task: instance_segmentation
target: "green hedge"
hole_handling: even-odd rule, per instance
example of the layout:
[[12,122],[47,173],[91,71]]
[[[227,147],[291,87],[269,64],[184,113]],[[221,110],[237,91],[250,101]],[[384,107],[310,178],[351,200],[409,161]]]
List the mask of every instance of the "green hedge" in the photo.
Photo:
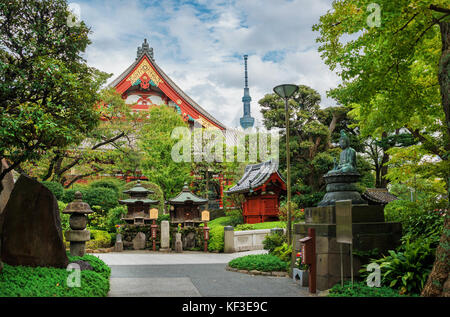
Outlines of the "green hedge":
[[43,181],[42,184],[46,187],[54,194],[57,199],[58,200],[64,199],[63,198],[64,194],[64,189],[62,185],[60,183],[56,182],[47,181]]
[[82,194],[82,200],[90,205],[91,209],[94,206],[99,206],[102,210],[106,211],[117,206],[118,206],[119,195],[111,188],[95,187],[86,187],[88,188],[70,189],[64,191],[64,196],[62,200],[63,202],[68,203],[72,202],[76,191],[80,191]]
[[93,268],[93,271],[81,271],[81,287],[67,287],[67,281],[68,277],[71,272],[61,268],[39,267],[11,266],[5,263],[4,268],[0,276],[0,297],[106,297],[110,288],[109,279],[111,270],[104,262],[92,255],[86,255],[83,257],[73,257],[69,256],[69,261],[83,260],[89,262]]
[[352,288],[351,282],[345,282],[342,288],[340,283],[335,285],[331,288],[329,292],[328,297],[406,297],[399,294],[399,292],[391,288],[387,287],[370,287],[364,282],[354,282],[353,286]]
[[242,270],[255,270],[267,272],[274,271],[287,271],[289,263],[285,262],[281,260],[276,256],[269,254],[260,254],[256,255],[249,255],[241,257],[234,259],[227,264],[231,267]]
[[112,178],[108,178],[106,179],[102,179],[94,181],[89,183],[89,187],[92,188],[100,188],[98,187],[105,188],[109,188],[113,190],[119,195],[121,194],[121,189],[124,184],[124,181],[118,179]]
[[111,235],[107,232],[106,231],[89,229],[91,238],[92,239],[86,242],[86,247],[87,249],[91,249],[106,248],[111,247],[112,241]]

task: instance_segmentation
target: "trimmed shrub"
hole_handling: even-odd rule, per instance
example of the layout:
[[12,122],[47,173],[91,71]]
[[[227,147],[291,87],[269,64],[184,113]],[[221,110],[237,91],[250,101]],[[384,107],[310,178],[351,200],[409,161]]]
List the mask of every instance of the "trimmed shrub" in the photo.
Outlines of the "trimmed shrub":
[[282,246],[287,240],[286,236],[284,235],[277,234],[273,234],[271,235],[267,235],[265,239],[263,241],[263,248],[271,253],[278,247]]
[[82,194],[82,200],[90,205],[91,209],[94,206],[99,206],[103,210],[108,210],[117,206],[118,204],[119,196],[113,189],[100,187],[94,187],[92,188],[88,187],[86,188],[72,189],[68,189],[64,191],[64,195],[62,201],[68,203],[74,201],[75,197],[75,192],[79,190]]
[[105,188],[109,188],[113,190],[118,194],[116,195],[120,195],[120,190],[121,188],[124,184],[124,182],[118,179],[112,178],[108,178],[110,179],[102,179],[91,182],[89,185],[90,188],[99,188],[97,187]]
[[48,181],[43,181],[42,184],[46,187],[54,194],[57,199],[58,200],[62,200],[64,195],[64,190],[63,186],[60,183],[56,182]]
[[111,209],[107,211],[106,221],[107,231],[111,233],[116,231],[116,230],[115,226],[123,223],[124,222],[120,219],[125,216],[127,212],[127,208],[124,206],[118,206],[116,207]]
[[90,230],[91,240],[87,241],[86,244],[86,248],[89,249],[107,248],[111,246],[111,236],[108,232],[100,230]]
[[267,272],[274,271],[287,271],[288,266],[287,263],[281,260],[277,257],[273,255],[269,254],[259,254],[257,255],[249,255],[241,257],[234,259],[227,264],[231,267],[242,270],[255,270]]
[[212,228],[209,224],[207,225],[211,228],[209,234],[210,234],[210,238],[208,242],[208,251],[212,252],[214,251],[223,252],[224,248],[224,227],[219,225],[217,226],[213,226]]
[[107,296],[110,286],[109,281],[110,273],[110,269],[102,260],[90,255],[86,255],[83,257],[69,257],[70,262],[81,260],[89,262],[94,271],[81,271],[81,287],[69,287],[67,284],[68,277],[72,272],[63,268],[41,267],[11,266],[4,263],[4,268],[0,277],[0,297],[103,297]]
[[112,208],[117,206],[119,198],[117,193],[113,190],[109,188],[96,187],[92,188],[89,188],[83,196],[83,200],[88,203],[91,207],[94,206],[100,206],[104,210],[108,210]]

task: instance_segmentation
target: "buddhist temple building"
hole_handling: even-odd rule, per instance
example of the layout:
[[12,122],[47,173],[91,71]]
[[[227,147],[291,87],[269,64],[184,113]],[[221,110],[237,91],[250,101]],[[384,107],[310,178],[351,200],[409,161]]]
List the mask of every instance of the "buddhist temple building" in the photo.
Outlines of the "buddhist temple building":
[[208,200],[197,196],[190,191],[188,186],[185,182],[183,189],[178,195],[173,198],[166,201],[167,204],[171,205],[170,210],[170,223],[175,225],[182,224],[185,226],[196,226],[202,223],[201,216],[201,206],[205,206],[208,202]]
[[286,183],[282,178],[278,171],[278,162],[274,160],[270,160],[262,163],[247,165],[243,175],[236,185],[231,188],[226,192],[229,194],[243,194],[245,198],[243,205],[243,212],[244,222],[249,224],[270,221],[278,221],[279,207],[280,202],[278,197],[286,191]]
[[141,47],[138,47],[136,60],[119,76],[108,85],[114,87],[118,93],[120,93],[127,104],[137,104],[132,108],[137,111],[146,111],[153,106],[165,105],[173,107],[183,118],[187,122],[192,126],[196,123],[206,128],[211,127],[215,127],[224,130],[225,126],[199,105],[191,98],[179,87],[174,82],[155,62],[153,50],[145,38]]

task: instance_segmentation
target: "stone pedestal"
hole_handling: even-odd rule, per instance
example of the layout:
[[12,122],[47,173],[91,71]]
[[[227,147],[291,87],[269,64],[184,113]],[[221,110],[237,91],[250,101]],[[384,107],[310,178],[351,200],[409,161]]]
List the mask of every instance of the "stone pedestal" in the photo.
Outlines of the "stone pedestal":
[[[340,246],[336,240],[336,215],[335,206],[325,206],[323,207],[306,208],[305,213],[305,223],[297,224],[294,225],[294,254],[300,251],[300,246],[299,239],[307,236],[308,228],[315,228],[316,234],[317,278],[317,290],[325,290],[340,282],[341,278],[340,253]],[[384,222],[384,207],[380,205],[352,205],[353,251],[368,251],[376,248],[381,252],[385,252],[396,247],[400,244],[401,232],[401,224]],[[342,245],[343,255],[344,278],[350,280],[350,250],[349,245]],[[359,275],[359,270],[362,264],[359,256],[353,256],[353,271],[355,277]]]
[[169,221],[165,220],[161,222],[161,242],[160,251],[166,252],[170,250],[170,232]]
[[176,233],[175,238],[176,238],[175,243],[175,252],[180,253],[183,251],[182,238],[181,233]]
[[224,227],[224,253],[231,253],[235,252],[234,237],[234,228],[231,226],[228,226]]
[[81,257],[85,255],[85,243],[90,240],[90,231],[86,230],[69,230],[65,232],[65,235],[66,241],[70,241],[70,254],[73,256],[79,256]]
[[339,200],[351,200],[353,205],[364,204],[368,203],[361,196],[357,190],[356,184],[360,177],[360,173],[348,172],[346,173],[330,173],[323,176],[326,184],[326,193],[322,200],[318,204],[318,206],[324,206],[335,205],[335,202]]
[[123,250],[123,245],[122,236],[121,234],[117,234],[116,239],[116,241],[114,247],[114,252],[122,252]]

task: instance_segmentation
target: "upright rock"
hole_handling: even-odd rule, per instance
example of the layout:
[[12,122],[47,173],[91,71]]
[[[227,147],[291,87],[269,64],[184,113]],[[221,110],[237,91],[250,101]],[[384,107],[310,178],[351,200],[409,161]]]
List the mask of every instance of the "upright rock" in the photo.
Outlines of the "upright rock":
[[3,212],[3,219],[1,243],[1,257],[4,262],[11,265],[38,266],[48,266],[64,268],[68,266],[68,260],[63,242],[59,210],[56,198],[46,187],[37,181],[22,174],[16,183]]
[[[11,172],[8,172],[4,178],[1,182],[0,191],[0,236],[1,234],[1,223],[2,225],[1,215],[7,203],[14,186],[14,180],[13,176]],[[0,163],[0,172],[1,172],[9,167],[8,166],[5,159],[2,159]]]
[[146,240],[146,235],[142,232],[138,232],[133,240],[133,249],[136,250],[141,250],[145,248]]
[[170,247],[170,231],[169,222],[166,220],[165,220],[161,222],[161,242],[160,251],[168,251]]

